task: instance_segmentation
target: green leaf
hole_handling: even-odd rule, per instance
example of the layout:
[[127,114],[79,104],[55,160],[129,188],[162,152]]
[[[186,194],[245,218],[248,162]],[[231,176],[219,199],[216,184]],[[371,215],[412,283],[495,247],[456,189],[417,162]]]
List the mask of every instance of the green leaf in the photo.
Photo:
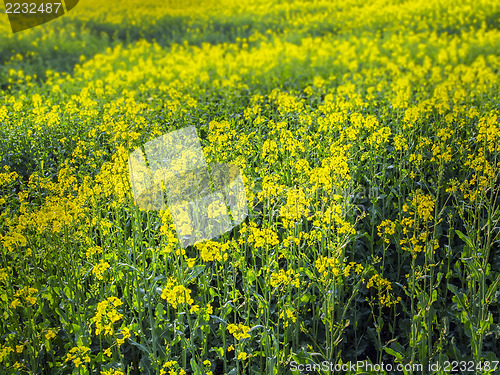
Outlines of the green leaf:
[[497,291],[498,285],[500,281],[500,273],[495,280],[488,288],[486,295],[485,301],[488,305],[489,304],[492,302],[491,299],[494,293]]
[[257,325],[255,326],[254,326],[251,328],[249,332],[251,332],[255,330],[256,329],[261,328],[265,329],[266,328],[262,325]]
[[155,309],[155,314],[156,318],[157,318],[161,320],[163,317],[165,312],[164,307],[164,306],[163,302],[158,302],[158,303]]
[[210,349],[210,351],[212,351],[216,353],[216,357],[222,360],[224,357],[224,348],[222,347],[215,347]]
[[186,284],[197,277],[203,272],[206,267],[205,265],[199,265],[194,267],[185,280],[185,282]]
[[464,248],[464,257],[468,257],[469,256],[469,252],[466,252],[466,248],[467,248],[473,251],[474,247],[470,238],[465,235],[465,234],[458,230],[455,230],[455,232],[466,244],[467,246],[468,247]]
[[195,360],[194,358],[191,358],[190,363],[191,367],[191,371],[192,369],[194,375],[201,375],[203,374],[203,370],[202,369]]
[[398,359],[398,360],[402,362],[404,358],[402,354],[388,347],[385,347],[384,350],[389,354],[393,356]]
[[81,327],[79,325],[72,323],[71,325],[73,333],[79,334],[81,330]]
[[458,291],[458,289],[455,285],[451,284],[448,284],[447,286],[450,291],[456,296],[458,302],[459,308],[464,309],[465,309],[466,306],[465,301],[463,297],[463,293]]
[[129,340],[130,344],[138,348],[142,351],[148,354],[148,357],[151,353],[148,348],[147,348],[143,345],[139,343],[138,343],[133,340],[129,338]]
[[216,321],[218,321],[218,322],[226,325],[230,324],[227,321],[215,315],[210,315],[210,317]]

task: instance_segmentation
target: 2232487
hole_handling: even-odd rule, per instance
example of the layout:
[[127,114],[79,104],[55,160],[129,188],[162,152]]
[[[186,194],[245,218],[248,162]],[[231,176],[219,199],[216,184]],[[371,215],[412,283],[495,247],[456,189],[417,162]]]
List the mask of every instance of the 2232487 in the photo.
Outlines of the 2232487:
[[45,3],[39,3],[41,4],[33,3],[5,3],[6,9],[6,13],[11,14],[23,14],[52,13],[58,13],[62,3],[54,3],[49,2]]

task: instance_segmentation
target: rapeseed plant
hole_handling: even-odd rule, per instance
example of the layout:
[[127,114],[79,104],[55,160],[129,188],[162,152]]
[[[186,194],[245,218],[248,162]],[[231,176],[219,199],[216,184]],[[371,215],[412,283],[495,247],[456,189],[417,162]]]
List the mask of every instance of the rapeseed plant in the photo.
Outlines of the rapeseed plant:
[[186,303],[191,306],[195,301],[191,298],[191,290],[182,285],[177,285],[175,279],[171,278],[166,285],[163,290],[161,294],[161,299],[166,299],[169,304],[175,309],[180,305]]

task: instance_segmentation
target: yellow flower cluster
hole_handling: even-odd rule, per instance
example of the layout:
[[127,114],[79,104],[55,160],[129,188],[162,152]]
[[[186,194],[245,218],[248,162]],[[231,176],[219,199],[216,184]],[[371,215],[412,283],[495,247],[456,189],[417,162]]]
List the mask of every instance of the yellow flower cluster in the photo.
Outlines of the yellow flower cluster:
[[49,340],[53,338],[56,337],[57,332],[58,334],[58,329],[48,329],[46,335],[45,333],[45,337],[48,341]]
[[439,246],[439,240],[429,235],[428,226],[429,222],[434,220],[435,199],[430,195],[423,194],[421,191],[416,191],[409,203],[403,205],[403,214],[408,216],[402,217],[399,221],[401,232],[403,235],[399,242],[403,249],[411,252],[413,257],[416,258],[418,253],[425,251],[426,254],[433,254]]
[[73,365],[77,368],[83,367],[85,364],[90,362],[90,355],[89,357],[90,348],[85,346],[78,346],[71,349],[70,349],[69,353],[67,353],[65,360],[66,362],[71,361],[73,361]]
[[498,169],[499,171],[500,164],[496,165],[492,162],[488,161],[484,151],[481,147],[477,152],[469,154],[465,162],[465,166],[471,168],[471,170],[475,172],[470,179],[464,181],[460,187],[460,189],[464,195],[464,198],[469,199],[473,202],[482,194],[484,194],[489,187],[495,186],[499,174]]
[[0,234],[0,242],[4,248],[11,252],[18,247],[22,247],[26,246],[27,242],[26,237],[22,234],[18,228],[11,228],[11,230],[5,235]]
[[249,234],[247,239],[248,243],[253,244],[256,248],[260,248],[268,246],[275,246],[279,244],[278,236],[276,232],[269,228],[259,228],[252,226],[248,227]]
[[162,366],[159,373],[161,375],[186,375],[186,371],[181,367],[180,366],[178,362],[174,360],[169,360],[171,361],[166,361]]
[[123,314],[119,313],[116,309],[124,303],[121,300],[115,297],[108,297],[107,299],[98,303],[97,307],[97,311],[95,315],[92,319],[92,322],[95,323],[95,335],[100,335],[103,331],[105,335],[113,335],[114,331],[114,323],[115,323],[123,318]]
[[233,324],[229,324],[227,327],[229,333],[233,335],[236,339],[236,340],[240,340],[251,337],[249,333],[251,329],[247,326],[242,324],[242,323],[237,324],[239,325]]
[[[339,195],[335,195],[332,197],[334,201],[327,206],[321,210],[316,211],[312,217],[316,217],[316,220],[312,221],[314,226],[328,232],[336,231],[340,235],[344,234],[351,235],[355,234],[356,230],[352,224],[346,220],[346,215],[343,211],[341,206],[334,202],[343,198]],[[310,231],[310,235],[314,237],[314,230]]]
[[172,277],[167,283],[162,292],[161,297],[162,299],[166,299],[169,304],[174,308],[176,308],[180,305],[185,303],[189,305],[193,305],[194,301],[191,297],[191,290],[187,288],[182,285],[177,284],[176,280]]
[[376,131],[367,138],[367,143],[371,145],[374,145],[374,148],[377,149],[383,144],[387,142],[392,133],[390,128],[386,126],[382,127]]
[[214,241],[209,240],[196,244],[195,246],[200,252],[200,257],[204,262],[215,261],[225,261],[228,259],[228,255],[227,251],[229,247],[229,243],[222,244]]
[[86,254],[87,260],[91,261],[97,255],[101,254],[102,252],[102,248],[99,246],[90,246],[86,252]]
[[322,256],[315,260],[315,266],[321,276],[322,275],[325,279],[330,272],[335,277],[340,275],[342,265],[340,261],[336,258],[331,258]]
[[274,288],[281,285],[285,286],[292,285],[299,289],[300,283],[300,273],[295,273],[293,269],[286,270],[281,269],[277,272],[271,273],[270,278],[270,285]]
[[478,123],[478,129],[477,142],[483,142],[488,147],[489,153],[498,152],[500,149],[500,127],[497,115],[493,110],[488,115],[481,118]]
[[[1,186],[6,185],[16,180],[19,176],[16,172],[0,172],[0,187],[3,187]],[[7,166],[4,167],[7,167],[6,170],[8,170],[8,168]]]
[[96,277],[99,280],[103,280],[103,275],[110,266],[109,262],[103,261],[94,266],[92,272]]
[[410,202],[412,206],[408,206],[406,203],[403,207],[403,212],[408,212],[409,216],[415,214],[417,218],[419,218],[424,221],[428,221],[433,219],[433,214],[435,203],[434,199],[432,196],[424,194],[420,191],[417,191]]
[[353,270],[356,274],[360,274],[363,270],[363,266],[361,264],[354,262],[350,262],[347,264],[340,262],[337,258],[321,256],[315,262],[315,266],[323,280],[329,280],[328,277],[330,274],[336,277],[342,275],[347,278]]
[[[66,16],[67,23],[50,23],[31,32],[11,34],[7,23],[0,24],[1,54],[6,56],[0,91],[0,132],[7,141],[0,144],[0,160],[12,167],[0,166],[0,248],[4,251],[0,268],[0,304],[4,320],[0,336],[17,335],[0,346],[0,355],[8,371],[37,373],[39,361],[28,357],[54,345],[71,349],[78,333],[56,334],[63,316],[52,311],[70,300],[79,301],[74,315],[90,322],[96,334],[108,344],[112,337],[117,342],[94,357],[83,347],[73,348],[66,357],[78,368],[92,356],[91,371],[120,363],[131,353],[111,349],[124,343],[132,333],[125,325],[135,306],[122,307],[117,290],[131,291],[126,303],[155,298],[154,289],[146,288],[146,296],[136,294],[135,274],[116,266],[132,259],[135,267],[153,275],[181,275],[193,271],[188,285],[179,279],[170,279],[160,294],[166,305],[183,309],[190,314],[168,317],[187,326],[198,339],[198,328],[216,341],[222,337],[206,325],[215,309],[208,302],[222,306],[224,298],[244,307],[216,319],[246,319],[251,328],[268,312],[285,326],[300,319],[303,330],[318,333],[318,324],[328,297],[314,281],[304,286],[318,308],[307,312],[288,305],[306,275],[325,284],[367,272],[360,263],[344,261],[344,249],[350,248],[356,230],[366,231],[365,221],[354,211],[351,192],[357,184],[381,184],[384,191],[369,212],[393,215],[400,202],[406,201],[398,220],[383,220],[377,228],[381,241],[372,243],[375,255],[397,238],[394,251],[433,254],[448,229],[435,216],[454,199],[468,209],[468,202],[485,203],[498,189],[500,134],[498,105],[499,65],[497,49],[500,34],[491,15],[498,15],[498,1],[415,1],[308,1],[254,0],[244,3],[231,0],[135,1],[117,3],[88,0]],[[241,165],[249,207],[248,223],[240,226],[240,253],[222,238],[181,249],[177,236],[193,232],[187,211],[179,209],[186,220],[176,227],[168,210],[158,213],[136,211],[130,192],[127,162],[129,151],[189,121],[197,127],[207,161]],[[92,45],[69,74],[48,70],[37,77],[26,72],[46,68],[32,64],[54,53],[54,40],[64,41],[67,35],[72,43],[56,43],[60,53],[79,53],[78,44]],[[158,353],[157,372],[170,375],[194,372],[185,356],[185,370],[176,362],[186,351],[183,340]],[[383,307],[397,304],[390,282],[375,274],[366,285]],[[98,44],[100,36],[89,29],[104,28],[116,36],[112,47]],[[261,288],[272,299],[260,301],[247,297],[244,285]],[[227,361],[250,360],[248,370],[260,365],[240,347]],[[164,324],[160,302],[151,321],[140,322],[147,330]],[[237,340],[250,336],[249,327],[234,324],[227,327]],[[455,177],[448,191],[454,196],[447,202],[435,177],[445,180]],[[225,207],[211,204],[207,215],[216,220]],[[434,254],[435,275],[445,272],[440,254]],[[387,184],[400,183],[406,196],[388,192]],[[383,258],[394,268],[408,257]],[[193,268],[199,258],[203,262],[220,262],[212,266]],[[119,375],[123,370],[101,370],[105,375]],[[299,266],[305,261],[314,266],[312,272]],[[173,32],[155,38],[167,25]],[[110,280],[108,287],[87,280]],[[453,224],[465,229],[459,214]],[[216,359],[218,352],[211,351],[203,354]],[[42,318],[51,313],[55,321],[47,322]],[[125,33],[132,43],[118,41]],[[298,343],[291,343],[290,353],[296,352]],[[87,297],[100,294],[101,303]],[[193,292],[203,305],[194,304]],[[350,293],[346,285],[337,293]],[[78,28],[90,22],[95,28]],[[41,293],[32,286],[44,285]]]
[[274,203],[276,199],[285,189],[284,185],[279,184],[278,180],[276,176],[270,176],[268,175],[263,177],[262,188],[261,186],[261,191],[258,192],[257,196],[260,202],[265,199],[269,199],[270,203]]
[[24,287],[16,292],[14,295],[16,298],[12,301],[11,305],[15,308],[17,306],[21,304],[21,300],[23,300],[31,305],[35,304],[37,300],[37,296],[33,296],[38,293],[38,289],[30,287]]
[[263,159],[270,163],[274,163],[277,161],[278,157],[277,150],[278,152],[278,146],[277,142],[273,139],[266,139],[263,144],[262,149],[261,155],[262,159]]
[[227,209],[223,202],[219,200],[217,200],[213,202],[207,207],[207,214],[208,218],[212,219],[216,219],[220,217],[220,216],[227,215]]
[[247,352],[243,351],[242,351],[238,354],[237,359],[240,360],[245,360],[249,357]]
[[385,220],[381,222],[381,224],[377,227],[378,231],[378,235],[383,238],[384,238],[384,242],[388,244],[390,243],[390,239],[389,237],[395,234],[396,230],[396,223],[391,221],[392,220]]
[[7,357],[10,353],[14,352],[14,349],[9,345],[5,344],[1,346],[0,347],[0,363],[2,363]]
[[[412,236],[404,238],[400,240],[400,245],[409,245],[402,248],[410,251],[413,253],[413,257],[417,257],[417,254],[425,250],[433,251],[439,248],[439,240],[434,238],[433,242],[429,237],[429,231],[423,231],[418,234],[414,232]],[[412,222],[406,218],[402,222],[407,221]]]
[[122,370],[118,369],[110,369],[108,370],[101,370],[100,375],[125,375],[125,374]]
[[117,339],[116,343],[120,346],[121,345],[129,338],[131,337],[130,329],[128,327],[124,327],[121,329],[121,333],[122,337]]
[[389,307],[396,304],[401,301],[401,297],[396,298],[392,290],[392,285],[390,281],[379,276],[379,274],[376,274],[371,277],[366,285],[367,289],[374,288],[377,290],[378,301],[382,306]]
[[280,208],[280,212],[284,228],[288,228],[298,219],[302,217],[307,217],[309,213],[309,206],[310,202],[306,197],[305,193],[302,188],[296,188],[288,190],[287,195],[287,200],[286,204]]
[[343,272],[344,276],[347,277],[351,274],[351,270],[354,269],[354,272],[358,275],[362,272],[364,268],[362,265],[362,264],[354,262],[350,262],[344,267]]
[[295,323],[297,320],[297,314],[296,310],[290,307],[288,307],[280,311],[279,318],[283,320],[284,320],[283,325],[286,329],[289,326],[290,322]]

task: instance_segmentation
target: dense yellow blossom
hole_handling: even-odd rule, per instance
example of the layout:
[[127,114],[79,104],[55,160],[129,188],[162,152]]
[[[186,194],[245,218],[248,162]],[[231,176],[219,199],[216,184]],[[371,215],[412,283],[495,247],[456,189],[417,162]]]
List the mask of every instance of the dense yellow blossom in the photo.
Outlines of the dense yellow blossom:
[[110,266],[110,264],[109,263],[104,261],[105,262],[101,262],[94,266],[92,272],[96,277],[99,280],[103,280],[103,275],[105,272]]
[[73,347],[67,354],[65,360],[66,362],[71,361],[72,361],[74,366],[77,368],[84,367],[86,362],[87,364],[91,359],[89,355],[90,349],[89,347],[83,346],[76,346],[78,347]]
[[95,334],[99,335],[104,332],[104,336],[113,335],[115,331],[114,328],[114,324],[123,318],[123,314],[118,312],[117,308],[123,304],[121,300],[115,297],[108,297],[107,299],[97,304],[97,310],[95,315],[92,319],[92,321],[95,325]]
[[379,274],[374,274],[369,280],[366,285],[368,289],[372,288],[376,289],[378,301],[382,306],[389,307],[400,302],[402,297],[396,297],[392,289],[392,285],[390,281],[381,277]]
[[381,224],[377,227],[379,236],[384,238],[384,242],[389,243],[390,243],[390,241],[389,237],[395,234],[396,230],[396,223],[391,221],[392,220],[385,220],[381,222]]
[[191,290],[182,285],[176,284],[176,280],[171,278],[166,285],[163,290],[161,294],[161,299],[166,299],[169,304],[174,308],[176,308],[180,305],[186,303],[191,306],[195,301],[191,298]]
[[266,228],[262,228],[250,227],[249,229],[248,242],[255,245],[255,247],[260,248],[266,246],[274,246],[278,244],[279,240],[276,232],[271,229]]
[[292,268],[286,271],[281,269],[277,272],[270,273],[270,285],[274,288],[283,285],[283,286],[292,285],[298,288],[300,284],[299,274],[295,274]]
[[222,244],[218,242],[208,240],[198,244],[196,244],[196,248],[200,251],[200,256],[202,260],[206,262],[211,261],[220,261],[224,260],[224,261],[228,259],[228,255],[227,251],[229,247],[229,243]]
[[241,323],[237,324],[228,324],[227,328],[230,334],[234,336],[236,340],[240,340],[251,337],[249,333],[250,331],[250,327],[246,326]]

